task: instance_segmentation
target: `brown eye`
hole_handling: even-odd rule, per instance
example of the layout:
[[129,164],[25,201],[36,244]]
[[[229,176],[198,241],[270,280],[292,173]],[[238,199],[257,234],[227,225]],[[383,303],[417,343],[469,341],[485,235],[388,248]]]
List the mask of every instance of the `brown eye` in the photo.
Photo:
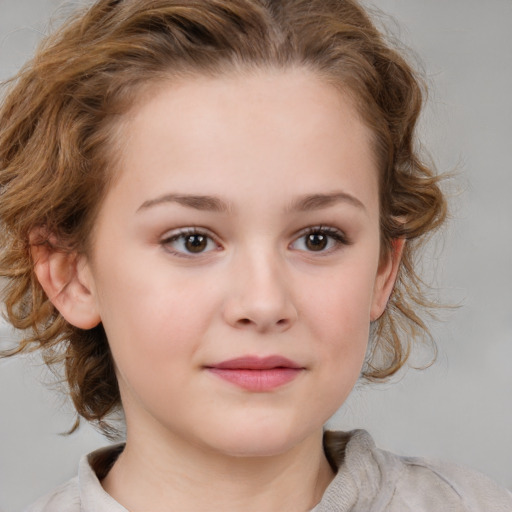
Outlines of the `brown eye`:
[[350,245],[350,243],[343,232],[336,228],[330,227],[316,227],[305,230],[306,232],[293,241],[290,246],[292,249],[307,252],[313,252],[329,254],[342,246]]
[[184,244],[187,251],[193,253],[198,253],[202,252],[207,248],[208,244],[208,237],[198,234],[186,236]]
[[322,233],[312,233],[306,236],[305,244],[307,248],[311,251],[322,251],[327,247],[328,243],[328,236]]
[[170,236],[162,240],[161,245],[168,251],[178,256],[187,256],[198,255],[216,250],[218,246],[214,240],[209,235],[199,231],[187,230]]

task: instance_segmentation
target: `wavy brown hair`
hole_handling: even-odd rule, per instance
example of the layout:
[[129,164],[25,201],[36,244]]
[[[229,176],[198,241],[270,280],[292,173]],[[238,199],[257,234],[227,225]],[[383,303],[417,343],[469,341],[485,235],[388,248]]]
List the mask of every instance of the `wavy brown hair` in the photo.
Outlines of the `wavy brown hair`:
[[[108,434],[108,415],[121,407],[119,391],[107,339],[101,324],[92,330],[81,330],[67,323],[46,296],[36,278],[29,244],[46,243],[52,250],[88,253],[94,219],[116,171],[116,129],[120,120],[148,84],[178,76],[205,74],[214,76],[257,68],[285,69],[293,67],[305,67],[351,96],[363,120],[373,132],[373,144],[380,175],[381,229],[382,255],[390,254],[394,239],[405,238],[406,242],[397,282],[384,315],[374,324],[374,334],[363,375],[372,380],[384,379],[396,372],[407,360],[413,339],[429,333],[420,313],[432,306],[425,297],[423,285],[415,270],[415,258],[426,238],[446,217],[446,204],[435,173],[419,158],[415,143],[415,128],[422,105],[422,84],[409,64],[377,29],[364,9],[355,0],[99,0],[41,43],[33,59],[10,81],[0,112],[0,275],[5,278],[4,300],[8,320],[25,335],[11,354],[41,349],[48,365],[63,365],[72,400],[80,417],[96,423]],[[28,237],[35,232],[52,234],[33,241]]]

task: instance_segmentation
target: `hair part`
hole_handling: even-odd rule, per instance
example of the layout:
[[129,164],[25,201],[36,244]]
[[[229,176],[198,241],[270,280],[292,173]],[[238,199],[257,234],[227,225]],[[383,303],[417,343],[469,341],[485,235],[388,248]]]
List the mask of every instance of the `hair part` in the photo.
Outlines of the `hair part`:
[[415,146],[415,128],[423,104],[422,83],[400,53],[388,43],[356,0],[101,0],[79,14],[41,44],[35,56],[12,81],[0,111],[0,275],[6,278],[4,298],[8,320],[26,335],[12,353],[41,349],[48,365],[63,364],[71,398],[80,416],[99,425],[107,435],[112,432],[106,418],[121,406],[114,366],[103,326],[84,331],[67,323],[48,299],[35,276],[30,250],[31,243],[50,244],[49,236],[30,241],[33,230],[52,235],[57,242],[50,249],[87,254],[98,210],[115,177],[122,146],[119,128],[124,115],[143,95],[146,88],[159,81],[199,75],[218,76],[235,71],[305,67],[350,96],[360,115],[373,134],[375,155],[379,171],[382,256],[389,256],[395,239],[406,239],[398,278],[385,313],[375,322],[373,339],[363,375],[370,380],[381,380],[395,373],[407,361],[413,340],[428,336],[428,328],[418,311],[426,311],[434,305],[426,299],[425,288],[416,272],[415,259],[429,234],[439,227],[446,217],[446,204],[439,186],[439,177],[422,162]]

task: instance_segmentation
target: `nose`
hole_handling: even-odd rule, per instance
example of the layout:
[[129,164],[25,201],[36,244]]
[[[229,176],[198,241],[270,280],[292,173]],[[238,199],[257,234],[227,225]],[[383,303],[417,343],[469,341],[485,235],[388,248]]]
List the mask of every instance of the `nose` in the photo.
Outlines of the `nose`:
[[235,328],[253,330],[259,332],[280,332],[288,330],[297,320],[298,314],[292,295],[290,278],[279,263],[279,258],[271,254],[259,254],[245,259],[230,272],[230,285],[229,296],[225,302],[224,313],[225,320]]

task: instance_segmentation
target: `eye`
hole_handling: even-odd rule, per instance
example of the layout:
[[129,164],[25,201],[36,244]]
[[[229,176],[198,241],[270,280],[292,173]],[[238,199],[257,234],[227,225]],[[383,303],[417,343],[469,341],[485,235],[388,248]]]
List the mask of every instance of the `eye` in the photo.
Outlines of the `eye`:
[[165,247],[166,250],[176,254],[185,256],[206,253],[218,249],[218,244],[214,241],[212,237],[205,233],[194,229],[189,229],[185,230],[181,230],[176,233],[165,237],[160,244]]
[[293,249],[308,252],[329,252],[340,245],[348,245],[348,242],[344,233],[334,228],[314,227],[316,228],[310,228],[292,243],[290,247]]

